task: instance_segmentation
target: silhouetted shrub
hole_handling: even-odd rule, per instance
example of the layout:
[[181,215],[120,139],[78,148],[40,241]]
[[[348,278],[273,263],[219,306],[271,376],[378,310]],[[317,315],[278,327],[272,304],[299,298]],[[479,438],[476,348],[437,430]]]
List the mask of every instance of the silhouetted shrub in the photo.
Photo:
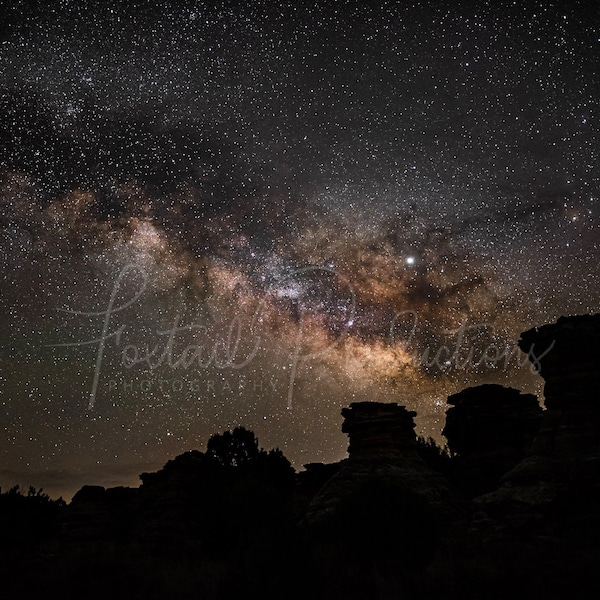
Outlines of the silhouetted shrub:
[[27,493],[23,494],[18,485],[11,488],[5,493],[0,493],[0,530],[2,534],[0,538],[0,549],[5,550],[30,550],[37,544],[46,539],[54,532],[55,522],[59,511],[65,504],[62,498],[53,501],[42,489],[37,490],[33,487],[29,487]]

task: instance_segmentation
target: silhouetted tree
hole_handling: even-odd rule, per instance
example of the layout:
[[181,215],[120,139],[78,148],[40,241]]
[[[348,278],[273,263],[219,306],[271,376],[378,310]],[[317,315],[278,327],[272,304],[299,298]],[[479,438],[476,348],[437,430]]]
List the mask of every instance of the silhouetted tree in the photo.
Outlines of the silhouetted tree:
[[417,438],[418,449],[416,450],[427,465],[434,470],[443,474],[448,475],[451,473],[454,456],[448,449],[447,446],[440,447],[432,437],[425,439],[422,435]]
[[207,454],[225,466],[238,467],[258,457],[261,452],[265,452],[258,449],[258,441],[254,433],[242,427],[237,427],[232,431],[227,431],[222,434],[216,434],[211,437],[207,444]]

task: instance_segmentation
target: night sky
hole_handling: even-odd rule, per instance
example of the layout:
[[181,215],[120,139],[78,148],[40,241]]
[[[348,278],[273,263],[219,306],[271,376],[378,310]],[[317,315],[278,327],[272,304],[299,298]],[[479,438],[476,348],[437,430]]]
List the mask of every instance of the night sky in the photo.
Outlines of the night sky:
[[417,432],[441,440],[446,396],[470,385],[496,381],[541,395],[542,381],[515,345],[521,331],[565,315],[600,312],[600,7],[598,2],[288,2],[196,2],[126,3],[65,0],[45,3],[8,2],[0,10],[0,485],[32,485],[68,499],[82,484],[137,485],[140,472],[155,470],[176,455],[193,448],[203,450],[210,435],[241,425],[253,430],[264,448],[279,447],[298,470],[307,462],[340,460],[346,455],[347,437],[341,433],[340,408],[360,399],[397,402],[417,411]]

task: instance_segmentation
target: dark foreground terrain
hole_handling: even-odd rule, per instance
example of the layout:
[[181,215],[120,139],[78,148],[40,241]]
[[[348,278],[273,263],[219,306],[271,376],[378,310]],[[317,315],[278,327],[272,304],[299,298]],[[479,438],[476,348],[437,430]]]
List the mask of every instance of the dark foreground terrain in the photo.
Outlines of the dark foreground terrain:
[[0,495],[0,587],[3,598],[278,598],[436,598],[528,598],[599,597],[600,581],[600,315],[565,318],[521,335],[520,348],[536,361],[532,348],[549,349],[538,366],[545,383],[543,412],[534,396],[497,385],[480,385],[450,397],[445,430],[449,451],[415,436],[414,413],[394,404],[356,403],[343,410],[343,429],[350,441],[348,458],[336,464],[312,464],[297,474],[280,451],[262,451],[253,433],[241,428],[210,438],[206,452],[190,451],[168,462],[159,472],[142,474],[140,489],[84,486],[67,505],[33,489],[23,493],[15,488]]

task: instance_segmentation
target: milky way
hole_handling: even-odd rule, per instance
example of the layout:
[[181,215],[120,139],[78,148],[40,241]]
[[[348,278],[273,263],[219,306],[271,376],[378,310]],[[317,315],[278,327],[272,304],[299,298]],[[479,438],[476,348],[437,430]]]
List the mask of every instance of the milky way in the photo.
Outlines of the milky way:
[[255,431],[263,447],[279,447],[294,464],[342,459],[348,442],[340,431],[340,408],[356,400],[396,401],[418,411],[418,431],[441,440],[446,396],[472,384],[497,381],[542,395],[541,382],[515,344],[521,331],[568,314],[599,312],[599,182],[600,14],[596,3],[388,3],[328,2],[299,7],[292,3],[178,2],[159,5],[62,1],[31,8],[19,1],[3,9],[0,37],[0,221],[2,342],[0,346],[0,484],[31,484],[68,497],[84,483],[137,485],[137,475],[188,449],[203,447],[211,434],[242,425]]

